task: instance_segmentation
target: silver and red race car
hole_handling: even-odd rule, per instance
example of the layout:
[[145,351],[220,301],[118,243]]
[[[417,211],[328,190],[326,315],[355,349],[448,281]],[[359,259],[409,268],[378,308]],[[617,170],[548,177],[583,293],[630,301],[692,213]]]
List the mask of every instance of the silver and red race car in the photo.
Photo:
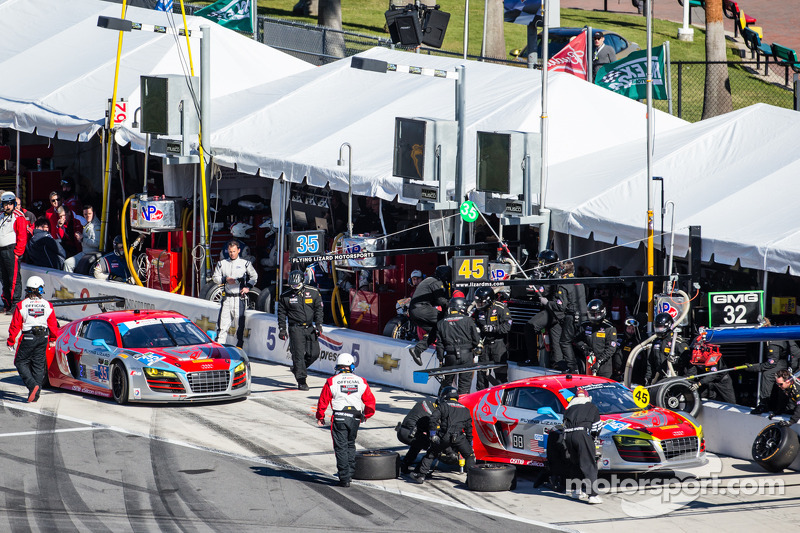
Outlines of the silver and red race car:
[[641,408],[636,405],[631,390],[610,379],[593,376],[560,374],[534,377],[500,385],[460,397],[460,402],[469,408],[473,419],[474,435],[473,447],[478,460],[524,465],[544,466],[547,459],[548,433],[556,426],[562,424],[567,405],[579,386],[585,389],[599,409],[604,426],[599,435],[598,444],[602,453],[599,462],[600,470],[642,472],[663,468],[693,467],[706,464],[703,429],[690,415],[656,407]]
[[130,402],[184,402],[219,401],[245,397],[250,393],[251,375],[248,357],[242,349],[214,342],[206,333],[190,320],[177,312],[128,310],[102,313],[69,323],[60,329],[54,352],[48,349],[47,364],[47,379],[50,386],[113,399],[120,404]]

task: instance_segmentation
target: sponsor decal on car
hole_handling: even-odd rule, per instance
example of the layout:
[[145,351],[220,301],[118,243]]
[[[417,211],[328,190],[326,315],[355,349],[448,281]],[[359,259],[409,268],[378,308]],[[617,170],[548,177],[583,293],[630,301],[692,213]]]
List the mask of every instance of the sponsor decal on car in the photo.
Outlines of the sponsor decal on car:
[[134,388],[133,391],[134,398],[141,398],[141,389],[137,388]]
[[164,357],[157,354],[150,352],[141,355],[136,359],[141,362],[145,365],[148,366],[163,360]]

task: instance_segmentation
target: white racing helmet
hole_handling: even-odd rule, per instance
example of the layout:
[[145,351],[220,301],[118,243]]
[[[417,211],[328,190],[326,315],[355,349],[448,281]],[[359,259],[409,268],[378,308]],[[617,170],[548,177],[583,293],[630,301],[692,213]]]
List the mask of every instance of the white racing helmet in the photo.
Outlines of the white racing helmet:
[[247,231],[251,229],[253,226],[249,224],[243,222],[239,222],[231,226],[231,233],[234,237],[241,238],[248,238]]
[[44,281],[41,277],[37,276],[30,276],[26,282],[26,291],[29,292],[36,293],[40,295],[44,293]]
[[337,358],[336,363],[336,367],[339,368],[351,371],[352,372],[355,368],[355,359],[351,354],[347,353],[341,353]]

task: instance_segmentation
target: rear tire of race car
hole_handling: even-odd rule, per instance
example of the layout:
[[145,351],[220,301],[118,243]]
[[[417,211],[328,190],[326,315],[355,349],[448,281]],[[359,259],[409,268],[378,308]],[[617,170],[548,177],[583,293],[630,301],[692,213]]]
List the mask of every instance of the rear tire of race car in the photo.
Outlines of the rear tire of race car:
[[486,464],[478,464],[469,468],[467,478],[467,484],[470,490],[482,492],[496,492],[512,490],[516,487],[516,469],[513,465],[494,463],[488,463]]
[[768,472],[777,473],[781,472],[795,460],[800,449],[800,440],[797,433],[789,427],[783,427],[777,423],[772,423],[761,430],[753,443],[752,452],[753,460]]
[[669,381],[659,384],[655,392],[655,404],[660,407],[675,411],[685,412],[692,416],[697,416],[701,406],[701,401],[698,392],[692,389],[689,381],[684,379],[678,379]]
[[122,405],[128,403],[128,391],[129,387],[127,374],[122,364],[118,362],[111,363],[111,371],[110,373],[112,394],[114,399],[118,404]]
[[256,309],[267,313],[274,313],[274,302],[275,300],[273,294],[274,286],[266,288],[262,290],[257,300]]
[[399,476],[399,453],[382,450],[364,450],[356,453],[354,479],[365,480],[378,480],[393,479]]

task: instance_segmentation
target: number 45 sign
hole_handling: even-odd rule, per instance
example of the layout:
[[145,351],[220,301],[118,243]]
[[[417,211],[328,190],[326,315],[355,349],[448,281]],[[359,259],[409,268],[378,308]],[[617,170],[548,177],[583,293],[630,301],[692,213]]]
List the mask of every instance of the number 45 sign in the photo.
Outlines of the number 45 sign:
[[487,267],[488,261],[488,256],[462,256],[453,258],[453,283],[487,281],[489,279]]
[[758,325],[760,319],[764,314],[763,291],[736,291],[728,292],[709,293],[709,327],[733,327],[754,326]]

